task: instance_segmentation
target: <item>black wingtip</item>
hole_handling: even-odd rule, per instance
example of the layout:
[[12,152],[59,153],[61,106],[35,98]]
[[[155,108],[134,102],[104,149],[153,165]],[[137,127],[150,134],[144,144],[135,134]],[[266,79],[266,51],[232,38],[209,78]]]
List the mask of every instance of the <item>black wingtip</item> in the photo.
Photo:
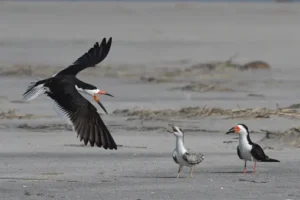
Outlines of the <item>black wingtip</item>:
[[281,161],[274,159],[270,158],[265,161],[267,162],[279,162]]
[[110,134],[110,136],[106,135],[110,138],[107,140],[110,140],[108,144],[108,145],[103,146],[104,149],[115,150],[117,150],[117,146],[114,140]]
[[107,43],[108,44],[106,45],[110,47],[112,43],[112,37],[110,37]]
[[[100,46],[104,46],[106,43],[106,38],[103,38],[101,42],[101,45]],[[96,43],[98,43],[97,41]],[[99,44],[97,45],[99,46]]]
[[58,75],[55,76],[62,75],[75,75],[86,68],[90,67],[94,67],[105,59],[110,51],[112,42],[112,38],[111,36],[108,40],[104,37],[101,42],[102,43],[96,42],[92,48],[91,48],[85,53],[75,61],[74,60],[73,64],[56,74]]
[[112,150],[117,150],[117,146],[115,143],[114,145],[108,146],[100,146],[99,148],[103,147],[104,149],[109,150],[107,149]]

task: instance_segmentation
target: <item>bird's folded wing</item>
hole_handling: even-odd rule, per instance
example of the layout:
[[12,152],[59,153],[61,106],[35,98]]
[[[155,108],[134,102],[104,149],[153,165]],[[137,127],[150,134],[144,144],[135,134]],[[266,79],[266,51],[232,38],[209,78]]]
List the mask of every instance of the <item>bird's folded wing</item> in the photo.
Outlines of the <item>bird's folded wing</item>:
[[187,161],[188,163],[193,164],[197,164],[201,162],[204,158],[202,154],[201,153],[197,153],[189,151],[190,152],[185,152],[187,153],[183,154],[183,159]]
[[103,39],[100,45],[97,41],[92,48],[87,52],[80,57],[71,65],[56,74],[56,76],[59,75],[75,75],[86,68],[95,66],[104,60],[108,54],[110,50],[112,41],[111,37],[106,43],[106,38],[103,38]]
[[251,154],[257,161],[264,160],[268,158],[268,156],[266,156],[262,148],[257,144],[252,144]]
[[177,152],[175,151],[174,150],[172,156],[175,163],[179,164],[177,158]]

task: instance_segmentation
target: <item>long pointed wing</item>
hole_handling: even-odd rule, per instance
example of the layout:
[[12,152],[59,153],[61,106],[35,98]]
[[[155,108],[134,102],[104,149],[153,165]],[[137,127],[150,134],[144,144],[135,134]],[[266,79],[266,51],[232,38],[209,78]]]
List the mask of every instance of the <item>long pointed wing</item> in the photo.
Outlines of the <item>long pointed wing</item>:
[[97,147],[102,147],[105,149],[117,149],[117,146],[109,131],[106,126],[102,120],[95,107],[78,92],[72,82],[65,79],[54,79],[54,80],[46,84],[45,87],[48,87],[50,91],[46,93],[49,97],[53,99],[57,105],[65,115],[71,122],[81,141],[83,140],[85,145],[89,142],[92,147],[95,143]]
[[55,76],[60,75],[76,75],[81,71],[89,67],[94,67],[105,59],[109,52],[111,47],[112,40],[111,36],[107,42],[106,43],[106,38],[103,38],[103,39],[100,45],[97,41],[92,48],[87,52],[80,57],[71,65],[56,74]]
[[203,161],[204,157],[201,153],[197,153],[190,151],[188,153],[187,151],[184,155],[183,153],[183,159],[189,163],[192,164],[197,164]]
[[258,161],[264,160],[268,158],[268,156],[266,156],[262,148],[257,144],[253,143],[252,146],[251,153],[254,158]]

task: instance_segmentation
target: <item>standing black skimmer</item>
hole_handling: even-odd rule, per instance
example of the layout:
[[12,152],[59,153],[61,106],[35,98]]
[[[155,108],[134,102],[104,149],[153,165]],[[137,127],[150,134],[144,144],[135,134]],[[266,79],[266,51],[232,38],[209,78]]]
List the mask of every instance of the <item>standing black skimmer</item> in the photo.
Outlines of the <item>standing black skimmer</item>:
[[92,147],[96,144],[96,146],[106,149],[117,149],[117,146],[109,131],[103,122],[95,107],[78,92],[80,92],[88,94],[93,96],[95,101],[101,106],[103,110],[107,113],[106,109],[102,104],[97,96],[97,94],[112,96],[112,95],[92,85],[86,83],[76,78],[76,75],[81,71],[89,67],[94,67],[106,58],[111,46],[112,38],[109,38],[107,43],[105,37],[99,46],[98,42],[87,52],[79,58],[71,65],[49,78],[32,83],[23,95],[23,98],[28,101],[33,99],[43,92],[52,99],[53,99],[55,104],[72,125],[74,130],[77,132],[77,136],[80,136],[80,141],[84,140],[85,146],[89,142]]
[[256,171],[256,162],[281,162],[278,160],[270,158],[265,154],[263,150],[259,145],[252,142],[250,138],[248,127],[244,124],[237,124],[239,125],[235,126],[229,130],[226,134],[233,133],[239,134],[239,144],[237,147],[237,153],[240,159],[244,160],[245,161],[243,174],[247,172],[247,161],[254,161],[254,168],[253,173],[257,172]]
[[193,167],[198,164],[204,160],[204,156],[200,153],[196,153],[189,149],[186,149],[183,142],[184,134],[181,128],[180,128],[176,126],[172,126],[173,132],[171,131],[167,131],[176,136],[176,146],[174,150],[172,155],[174,162],[178,164],[179,166],[177,177],[178,179],[181,170],[183,166],[191,167],[190,176],[192,178]]

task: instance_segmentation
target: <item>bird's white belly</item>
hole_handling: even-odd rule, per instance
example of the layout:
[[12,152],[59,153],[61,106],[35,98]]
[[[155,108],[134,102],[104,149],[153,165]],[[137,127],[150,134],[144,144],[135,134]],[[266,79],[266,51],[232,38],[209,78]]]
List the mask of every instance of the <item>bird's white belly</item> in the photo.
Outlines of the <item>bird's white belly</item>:
[[251,148],[253,148],[249,145],[239,145],[239,149],[241,156],[244,160],[251,161],[253,161],[253,158],[250,152],[251,152]]

